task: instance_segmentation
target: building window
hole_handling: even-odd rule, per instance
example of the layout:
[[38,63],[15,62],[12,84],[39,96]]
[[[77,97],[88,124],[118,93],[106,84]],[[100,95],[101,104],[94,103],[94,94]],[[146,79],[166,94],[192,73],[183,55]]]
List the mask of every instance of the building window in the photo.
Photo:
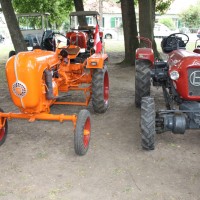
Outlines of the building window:
[[120,17],[112,17],[111,20],[111,28],[115,28],[120,27],[120,26],[122,23],[122,18]]

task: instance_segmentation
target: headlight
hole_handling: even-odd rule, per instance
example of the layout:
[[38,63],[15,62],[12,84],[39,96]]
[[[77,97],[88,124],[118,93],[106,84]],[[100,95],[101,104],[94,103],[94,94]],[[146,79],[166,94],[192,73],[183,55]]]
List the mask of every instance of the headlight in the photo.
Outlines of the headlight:
[[179,73],[177,71],[174,71],[170,72],[170,78],[173,80],[177,80],[179,77]]

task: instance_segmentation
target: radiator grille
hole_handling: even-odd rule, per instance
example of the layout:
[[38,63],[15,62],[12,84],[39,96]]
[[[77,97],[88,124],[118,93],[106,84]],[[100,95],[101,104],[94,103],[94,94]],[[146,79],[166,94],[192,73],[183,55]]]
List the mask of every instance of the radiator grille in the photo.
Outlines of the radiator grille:
[[189,85],[188,89],[189,87],[188,95],[191,96],[200,96],[200,69],[198,68],[199,69],[194,68],[190,68],[189,70],[188,68],[188,83],[189,83],[188,87]]

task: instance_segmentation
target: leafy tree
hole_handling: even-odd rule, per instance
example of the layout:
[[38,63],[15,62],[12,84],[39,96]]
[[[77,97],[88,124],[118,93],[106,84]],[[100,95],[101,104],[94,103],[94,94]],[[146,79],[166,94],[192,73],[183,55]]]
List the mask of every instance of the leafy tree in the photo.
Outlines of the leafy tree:
[[175,26],[172,19],[170,18],[163,18],[159,20],[159,23],[161,23],[167,26],[169,29],[174,30],[175,28]]
[[135,52],[139,45],[137,37],[138,33],[137,32],[137,27],[135,11],[134,2],[129,0],[121,0],[122,17],[123,25],[124,36],[125,46],[125,58],[123,62],[124,63],[128,63],[133,65],[135,60]]
[[13,9],[11,0],[0,0],[1,5],[6,22],[8,26],[9,32],[11,36],[12,41],[16,52],[25,51],[27,50],[27,47],[22,35],[21,31],[20,31],[16,17]]
[[83,0],[74,0],[74,3],[76,11],[84,11],[84,9]]
[[181,23],[185,26],[189,27],[190,28],[199,28],[200,20],[200,1],[198,1],[196,5],[192,5],[187,9],[181,13],[179,17],[180,17]]
[[153,43],[153,48],[155,56],[160,59],[160,57],[155,40],[153,36],[153,32],[155,21],[155,13],[157,12],[161,14],[162,14],[167,11],[169,7],[174,0],[164,0],[166,1],[160,0],[151,0],[147,2],[148,1],[142,0],[138,0],[139,2],[139,31],[142,37],[143,36],[144,36],[150,39]]
[[46,13],[44,12],[50,13],[50,15],[49,20],[50,24],[55,24],[57,29],[58,28],[63,24],[63,22],[66,20],[67,16],[72,9],[73,7],[73,0],[29,0],[22,0],[24,1],[18,0],[13,0],[13,6],[17,14],[18,13],[35,13],[33,12]]
[[151,0],[156,2],[155,7],[155,12],[157,12],[161,14],[163,14],[167,11],[174,0],[164,0],[166,1],[160,0]]

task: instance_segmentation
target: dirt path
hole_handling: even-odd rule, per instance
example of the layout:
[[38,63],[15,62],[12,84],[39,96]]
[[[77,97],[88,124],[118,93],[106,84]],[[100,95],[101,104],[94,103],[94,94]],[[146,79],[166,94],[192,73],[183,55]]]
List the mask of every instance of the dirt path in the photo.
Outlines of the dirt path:
[[[113,64],[108,64],[110,77],[110,108],[104,115],[98,115],[94,113],[91,105],[87,108],[91,112],[92,120],[92,136],[88,153],[82,157],[76,156],[73,148],[73,128],[71,123],[45,122],[40,122],[29,123],[23,120],[15,120],[9,121],[9,135],[4,145],[0,147],[0,199],[3,200],[118,200],[200,200],[200,136],[199,131],[189,131],[184,135],[174,135],[170,133],[161,134],[156,137],[156,149],[150,152],[142,151],[140,144],[140,130],[139,126],[140,110],[135,108],[134,101],[134,72],[133,68],[128,66],[123,68]],[[7,90],[0,88],[1,92],[0,107],[7,111],[18,111],[12,104]],[[82,108],[69,106],[52,106],[52,113],[70,113],[77,112]],[[157,101],[161,101],[161,92],[156,90],[152,92],[156,97]],[[116,61],[117,57],[111,57],[110,62]]]

